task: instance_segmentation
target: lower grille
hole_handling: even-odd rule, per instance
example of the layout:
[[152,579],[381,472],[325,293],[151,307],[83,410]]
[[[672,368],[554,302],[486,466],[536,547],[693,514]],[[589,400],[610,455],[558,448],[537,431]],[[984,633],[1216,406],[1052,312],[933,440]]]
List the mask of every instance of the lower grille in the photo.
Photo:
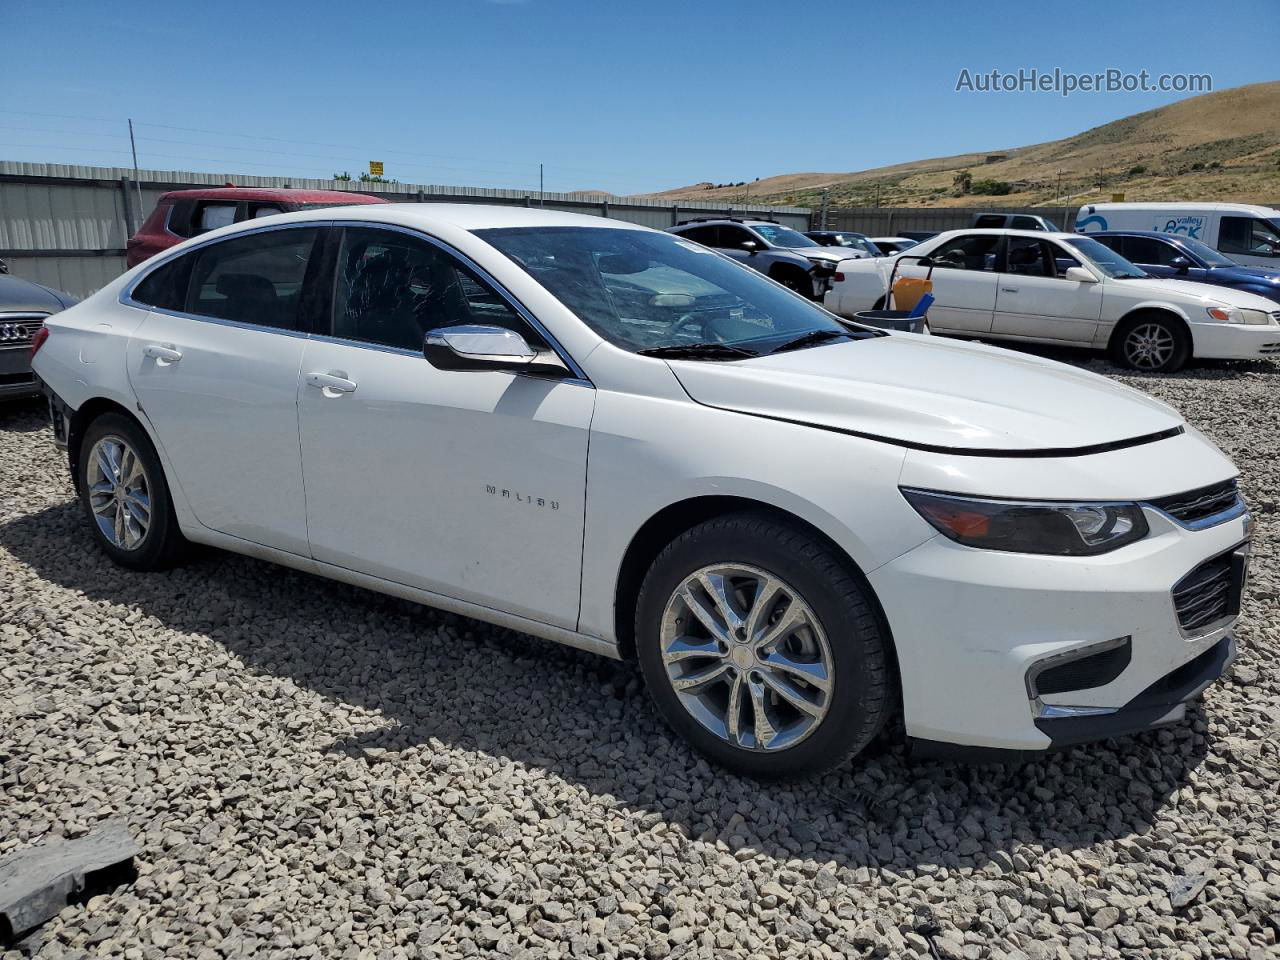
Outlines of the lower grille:
[[1063,693],[1070,691],[1091,689],[1105,685],[1117,679],[1130,663],[1132,655],[1131,637],[1123,637],[1107,649],[1090,655],[1074,658],[1040,670],[1030,680],[1034,693],[1038,695]]
[[1184,631],[1193,632],[1201,630],[1238,614],[1244,579],[1246,557],[1242,549],[1207,560],[1190,572],[1173,587],[1172,596],[1179,624]]
[[1183,524],[1192,524],[1228,510],[1240,502],[1236,478],[1221,483],[1192,490],[1185,493],[1154,499],[1150,503]]

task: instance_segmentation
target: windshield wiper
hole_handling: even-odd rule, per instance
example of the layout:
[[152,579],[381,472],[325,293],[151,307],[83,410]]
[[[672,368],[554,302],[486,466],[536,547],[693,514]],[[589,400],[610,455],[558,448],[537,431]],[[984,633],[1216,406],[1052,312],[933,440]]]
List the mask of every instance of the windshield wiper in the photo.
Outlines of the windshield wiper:
[[637,351],[640,355],[659,358],[672,359],[732,360],[758,357],[756,352],[724,343],[704,342],[702,343],[675,344],[645,349]]
[[816,329],[786,342],[772,350],[771,354],[804,348],[837,339],[852,339],[852,335],[847,332],[823,329]]

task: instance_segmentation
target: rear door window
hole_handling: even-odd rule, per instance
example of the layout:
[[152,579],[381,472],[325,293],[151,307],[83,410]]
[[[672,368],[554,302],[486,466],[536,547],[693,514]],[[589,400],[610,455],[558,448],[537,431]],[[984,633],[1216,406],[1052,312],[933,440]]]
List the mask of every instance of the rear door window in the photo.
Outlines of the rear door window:
[[187,313],[285,330],[299,329],[299,316],[304,282],[319,232],[316,228],[291,228],[280,230],[265,230],[211,244],[190,253],[194,261],[187,301]]
[[977,228],[1001,228],[1005,226],[1005,217],[1002,215],[981,215],[976,220],[974,226]]
[[711,225],[694,227],[680,231],[677,235],[709,247],[718,247],[718,227]]
[[1001,237],[989,235],[968,235],[955,238],[943,244],[929,255],[936,267],[976,271],[994,272],[996,268],[996,253]]
[[234,202],[220,201],[198,201],[193,219],[191,235],[195,235],[232,224],[235,220],[238,203]]
[[1218,249],[1224,253],[1263,257],[1280,257],[1280,231],[1264,220],[1252,217],[1222,216]]

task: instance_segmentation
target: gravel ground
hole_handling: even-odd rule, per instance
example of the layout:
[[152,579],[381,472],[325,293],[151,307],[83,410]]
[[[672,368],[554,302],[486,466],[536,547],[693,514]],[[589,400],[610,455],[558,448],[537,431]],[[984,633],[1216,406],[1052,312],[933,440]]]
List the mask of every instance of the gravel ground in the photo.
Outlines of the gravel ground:
[[1213,687],[1185,725],[1121,742],[1091,746],[1007,769],[907,763],[893,743],[819,781],[769,788],[711,769],[665,730],[648,705],[634,669],[520,635],[230,555],[207,553],[173,574],[137,575],[115,568],[93,547],[37,403],[0,407],[0,855],[55,836],[80,836],[105,817],[125,817],[142,845],[137,882],[71,907],[4,956],[204,957],[685,957],[1254,958],[1280,956],[1280,748],[1280,584],[1275,571],[1280,430],[1276,367],[1260,364],[1195,370],[1170,378],[1123,378],[1177,405],[1236,460],[1258,524],[1253,579],[1239,632],[1242,653],[1232,677]]

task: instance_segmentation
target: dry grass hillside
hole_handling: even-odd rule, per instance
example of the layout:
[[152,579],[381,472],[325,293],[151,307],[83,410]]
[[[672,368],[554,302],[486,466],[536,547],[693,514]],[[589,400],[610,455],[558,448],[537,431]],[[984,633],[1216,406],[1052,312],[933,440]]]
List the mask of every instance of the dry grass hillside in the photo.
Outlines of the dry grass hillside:
[[1280,81],[1196,96],[1161,108],[1129,116],[1064,139],[1036,145],[918,161],[851,173],[796,173],[761,179],[752,183],[720,186],[702,183],[649,195],[653,197],[816,206],[827,188],[834,206],[881,206],[1030,206],[1107,199],[1115,192],[1124,192],[1126,200],[1167,200],[1280,201]]

